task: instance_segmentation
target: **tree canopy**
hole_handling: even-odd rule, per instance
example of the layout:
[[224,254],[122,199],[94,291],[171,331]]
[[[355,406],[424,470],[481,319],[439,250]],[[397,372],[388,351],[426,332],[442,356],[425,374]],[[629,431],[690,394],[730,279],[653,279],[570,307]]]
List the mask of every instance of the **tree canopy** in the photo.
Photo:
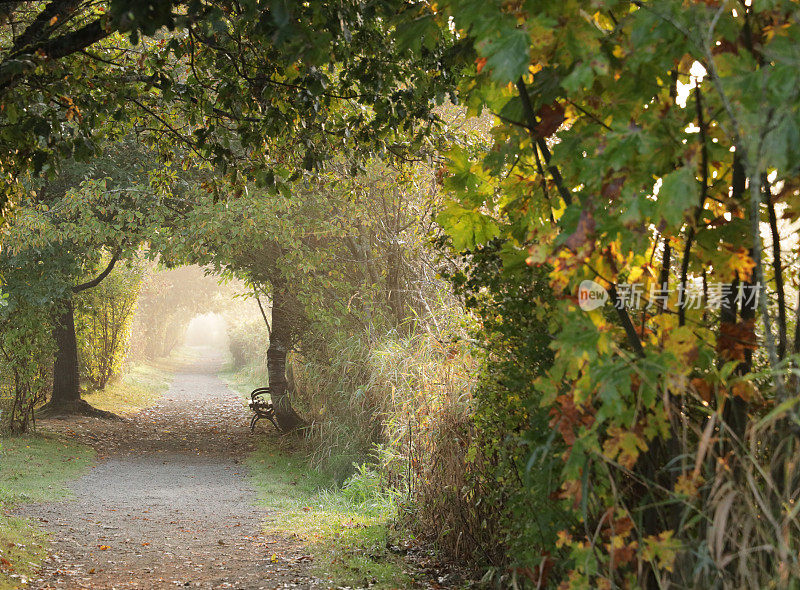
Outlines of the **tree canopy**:
[[[796,469],[800,336],[796,228],[800,215],[799,4],[786,0],[724,1],[631,0],[379,2],[115,2],[12,2],[0,6],[0,165],[10,217],[3,229],[4,337],[15,343],[17,309],[43,343],[49,323],[35,309],[54,306],[78,282],[98,273],[101,260],[131,257],[144,243],[167,264],[200,263],[243,278],[272,301],[268,371],[278,406],[293,393],[285,365],[300,340],[317,348],[301,353],[335,366],[327,347],[341,345],[342,325],[354,333],[433,334],[446,365],[465,341],[482,364],[457,452],[438,439],[429,447],[454,453],[461,472],[444,497],[468,513],[437,528],[469,534],[474,550],[500,569],[500,584],[523,578],[534,587],[765,586],[799,579]],[[437,263],[470,316],[470,330],[441,330],[428,303],[441,286],[431,269]],[[486,530],[481,495],[493,494],[503,518]],[[124,149],[129,141],[146,146],[146,164],[138,167]],[[435,516],[446,503],[422,492],[418,503]],[[104,149],[117,155],[111,170],[103,164]],[[90,158],[76,180],[69,169]]]

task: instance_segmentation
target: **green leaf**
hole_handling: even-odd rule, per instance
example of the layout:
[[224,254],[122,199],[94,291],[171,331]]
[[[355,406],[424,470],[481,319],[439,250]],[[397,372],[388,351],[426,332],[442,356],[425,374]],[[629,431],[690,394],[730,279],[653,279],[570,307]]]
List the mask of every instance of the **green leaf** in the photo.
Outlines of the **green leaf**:
[[473,248],[479,244],[484,244],[499,234],[499,227],[490,217],[473,210],[465,209],[456,204],[452,204],[437,216],[436,220],[452,238],[454,248],[459,251]]
[[662,183],[658,192],[657,212],[670,226],[678,228],[683,224],[685,212],[699,202],[699,188],[695,176],[694,166],[690,164],[674,171],[662,177]]
[[528,33],[521,29],[506,29],[500,31],[497,38],[486,41],[482,44],[480,53],[487,58],[486,67],[490,70],[492,79],[505,83],[515,81],[528,71],[530,60],[529,50],[530,40]]

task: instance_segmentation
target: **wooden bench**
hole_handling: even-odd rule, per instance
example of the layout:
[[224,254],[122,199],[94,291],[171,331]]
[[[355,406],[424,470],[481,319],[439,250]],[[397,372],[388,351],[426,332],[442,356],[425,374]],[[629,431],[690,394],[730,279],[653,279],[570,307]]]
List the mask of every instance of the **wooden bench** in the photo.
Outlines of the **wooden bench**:
[[252,391],[249,407],[254,413],[253,417],[250,424],[250,430],[253,432],[258,421],[263,418],[268,419],[280,433],[281,430],[275,419],[275,413],[273,405],[270,400],[270,389],[267,387],[261,387]]

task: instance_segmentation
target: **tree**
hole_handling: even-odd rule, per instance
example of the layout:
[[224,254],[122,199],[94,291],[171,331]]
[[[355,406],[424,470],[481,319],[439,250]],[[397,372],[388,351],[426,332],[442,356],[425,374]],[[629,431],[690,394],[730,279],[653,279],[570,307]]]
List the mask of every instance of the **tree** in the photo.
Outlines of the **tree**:
[[129,349],[132,320],[135,312],[145,266],[145,260],[133,260],[127,263],[116,264],[113,272],[94,288],[83,291],[76,301],[76,335],[78,340],[81,377],[92,388],[103,389],[112,377],[120,372]]
[[56,348],[56,353],[53,368],[53,386],[50,401],[43,409],[43,413],[83,413],[100,417],[111,417],[110,413],[95,409],[81,399],[79,362],[75,323],[73,295],[95,287],[108,276],[115,266],[118,254],[114,253],[104,270],[91,280],[71,287],[67,295],[56,304],[56,314],[53,326],[53,338]]
[[[27,252],[29,263],[48,268],[60,282],[60,288],[51,299],[39,303],[53,315],[51,322],[56,350],[51,401],[47,410],[93,412],[91,408],[80,400],[78,353],[74,315],[73,295],[96,286],[112,271],[117,260],[136,255],[141,243],[171,214],[167,208],[171,200],[159,194],[149,183],[150,154],[131,143],[120,142],[102,158],[97,158],[89,165],[76,164],[52,181],[36,187],[17,208],[12,222],[3,229],[3,243],[15,253]],[[98,268],[105,252],[107,257],[106,267]],[[47,257],[39,258],[43,251],[51,253]]]
[[[556,301],[547,307],[555,354],[553,367],[536,381],[538,397],[529,403],[548,407],[566,446],[559,495],[584,524],[561,532],[565,584],[594,586],[636,584],[649,588],[670,583],[697,588],[721,579],[731,586],[763,586],[783,572],[796,577],[799,563],[789,555],[796,543],[794,536],[773,555],[740,532],[760,518],[774,519],[794,531],[798,523],[777,508],[796,483],[752,474],[788,460],[781,448],[793,448],[796,392],[788,387],[790,320],[786,312],[785,279],[797,276],[797,265],[786,266],[777,211],[796,219],[797,147],[798,72],[794,67],[797,7],[794,3],[573,2],[567,5],[524,3],[505,6],[458,0],[440,5],[433,18],[452,21],[458,34],[474,48],[473,63],[465,73],[459,96],[474,114],[486,109],[495,117],[491,148],[453,149],[444,183],[454,199],[438,219],[450,233],[456,250],[470,249],[501,236],[504,265],[524,263],[547,269]],[[706,546],[712,525],[691,518],[714,511],[723,484],[736,491],[730,506],[743,528],[728,528]],[[577,303],[579,285],[590,279],[604,288],[610,305],[586,312]],[[754,490],[738,479],[746,472],[769,496],[754,515],[747,502]],[[710,446],[706,436],[718,428],[720,442]],[[731,470],[716,470],[722,460]]]
[[127,103],[147,81],[135,74],[135,64],[139,56],[133,47],[143,35],[153,35],[162,25],[172,29],[192,18],[211,18],[208,7],[199,2],[184,3],[163,1],[143,3],[127,0],[116,0],[106,3],[79,0],[42,2],[24,1],[5,2],[0,8],[0,111],[0,173],[0,211],[4,210],[7,203],[20,199],[24,187],[19,182],[29,173],[51,172],[60,161],[71,157],[84,158],[94,151],[93,139],[99,134],[109,132],[111,121],[117,127],[136,116]]

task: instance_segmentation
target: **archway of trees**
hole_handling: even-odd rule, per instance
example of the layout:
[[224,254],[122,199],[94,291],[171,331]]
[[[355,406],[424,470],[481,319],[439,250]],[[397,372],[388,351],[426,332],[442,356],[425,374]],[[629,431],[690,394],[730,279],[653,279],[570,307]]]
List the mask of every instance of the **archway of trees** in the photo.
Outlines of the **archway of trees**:
[[[131,321],[136,334],[131,353],[146,358],[164,356],[175,346],[191,316],[221,307],[227,297],[198,279],[196,263],[225,279],[242,280],[268,330],[267,372],[278,423],[287,432],[304,423],[291,404],[291,383],[286,370],[288,355],[316,337],[315,347],[321,345],[320,332],[345,323],[356,325],[388,320],[387,328],[407,331],[417,317],[430,314],[425,292],[436,289],[433,266],[421,254],[430,220],[421,214],[432,202],[427,192],[432,174],[430,167],[418,163],[395,166],[375,161],[355,177],[342,166],[332,167],[328,176],[297,183],[294,194],[243,186],[251,194],[222,200],[205,186],[205,166],[176,170],[172,162],[161,163],[152,148],[131,136],[112,146],[88,165],[75,162],[64,165],[67,171],[37,188],[17,207],[15,219],[4,227],[8,244],[14,245],[4,253],[9,313],[25,307],[34,297],[43,303],[30,309],[32,325],[25,327],[46,337],[50,325],[53,356],[52,391],[43,415],[74,413],[104,415],[81,400],[81,372],[86,385],[104,385],[125,345],[122,341]],[[96,326],[96,311],[104,305],[116,320],[118,333],[108,346],[101,377],[88,379],[82,366],[94,352],[77,338],[89,316]],[[12,420],[22,428],[29,422],[37,402],[18,402]],[[41,372],[48,362],[24,355],[19,364]],[[32,271],[48,272],[48,281],[30,282]],[[44,260],[40,257],[43,246],[59,254]],[[399,191],[395,184],[401,176],[411,190]],[[155,261],[174,270],[153,273]],[[16,317],[7,315],[8,326],[15,326]],[[117,310],[115,301],[126,302]],[[41,399],[41,391],[30,399]]]
[[[330,460],[351,455],[344,441],[355,440],[381,463],[382,474],[413,501],[419,533],[453,556],[467,550],[504,584],[574,587],[763,587],[800,580],[800,471],[796,467],[800,418],[800,254],[793,238],[800,215],[800,3],[792,1],[577,0],[566,2],[329,2],[83,1],[0,3],[0,236],[2,374],[10,402],[2,417],[15,431],[25,430],[51,387],[58,407],[89,411],[79,400],[80,335],[92,334],[105,311],[91,298],[126,268],[134,273],[143,251],[171,269],[194,264],[243,281],[270,311],[267,366],[275,403],[287,430],[301,422],[292,407],[286,355],[298,357],[297,388],[326,392],[309,400],[309,414]],[[102,383],[110,365],[96,362],[84,377]]]

